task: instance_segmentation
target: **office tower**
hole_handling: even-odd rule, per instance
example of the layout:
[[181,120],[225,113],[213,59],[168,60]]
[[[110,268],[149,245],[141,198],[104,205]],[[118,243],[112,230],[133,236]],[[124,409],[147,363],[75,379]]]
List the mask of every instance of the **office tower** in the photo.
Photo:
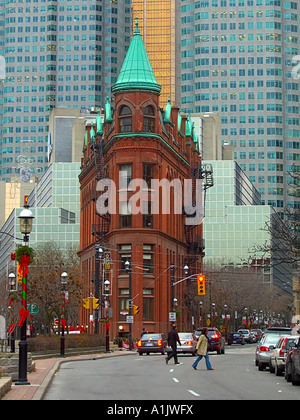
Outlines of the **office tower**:
[[50,0],[16,0],[12,2],[0,3],[1,11],[1,54],[5,57],[6,67],[6,77],[2,86],[3,94],[1,109],[0,168],[0,180],[7,180],[21,172],[23,179],[27,178],[33,173],[40,174],[44,172],[47,166],[47,143],[49,115],[52,108],[79,108],[84,111],[94,107],[104,107],[106,95],[111,97],[111,86],[116,80],[130,41],[131,0],[123,0],[118,2],[105,0]]
[[235,158],[254,184],[262,196],[263,203],[272,205],[281,213],[285,206],[294,208],[300,205],[299,193],[289,185],[291,179],[288,173],[294,169],[299,172],[300,123],[299,114],[299,82],[296,64],[299,60],[292,60],[299,52],[300,9],[298,1],[270,0],[189,0],[181,2],[181,109],[187,113],[198,112],[215,112],[220,114],[222,123],[222,141],[234,146]]
[[180,105],[180,89],[178,90],[180,83],[180,4],[179,0],[132,0],[133,16],[138,18],[139,22],[139,26],[147,52],[150,61],[158,82],[162,88],[160,98],[160,102],[161,106],[165,107],[170,97],[172,104]]

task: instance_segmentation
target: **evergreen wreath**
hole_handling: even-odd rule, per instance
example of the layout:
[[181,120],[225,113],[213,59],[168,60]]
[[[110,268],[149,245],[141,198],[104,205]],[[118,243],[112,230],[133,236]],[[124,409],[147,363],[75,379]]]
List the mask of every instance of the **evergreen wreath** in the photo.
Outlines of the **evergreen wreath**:
[[24,255],[28,255],[30,258],[30,264],[33,260],[34,256],[34,252],[33,248],[30,247],[26,245],[22,246],[19,246],[16,250],[15,254],[17,262],[20,264],[21,264],[21,257]]

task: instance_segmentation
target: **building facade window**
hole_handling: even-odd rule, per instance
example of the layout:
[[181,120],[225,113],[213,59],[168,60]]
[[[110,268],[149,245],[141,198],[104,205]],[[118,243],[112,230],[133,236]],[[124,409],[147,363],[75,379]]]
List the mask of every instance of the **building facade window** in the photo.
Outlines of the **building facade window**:
[[144,111],[144,115],[143,126],[145,127],[142,129],[146,132],[155,132],[155,114],[154,110],[152,106],[147,106]]
[[153,321],[154,319],[154,294],[153,289],[143,289],[143,321]]
[[131,262],[132,249],[131,244],[123,244],[119,246],[119,274],[126,274],[125,263],[127,261]]
[[144,244],[143,247],[143,273],[146,274],[153,274],[154,270],[154,246],[150,244]]
[[132,114],[130,108],[127,106],[123,106],[120,111],[119,116],[119,131],[122,132],[131,132],[132,130]]

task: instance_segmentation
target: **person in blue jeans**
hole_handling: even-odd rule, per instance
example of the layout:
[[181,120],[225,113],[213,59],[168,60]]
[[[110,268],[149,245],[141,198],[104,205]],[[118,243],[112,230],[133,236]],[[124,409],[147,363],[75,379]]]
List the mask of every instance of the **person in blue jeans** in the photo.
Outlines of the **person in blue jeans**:
[[204,357],[205,357],[206,366],[207,370],[213,370],[209,359],[208,352],[209,344],[207,335],[208,331],[205,327],[202,329],[202,333],[199,338],[196,346],[197,350],[198,357],[197,358],[192,365],[193,369],[197,370],[197,366],[200,360]]

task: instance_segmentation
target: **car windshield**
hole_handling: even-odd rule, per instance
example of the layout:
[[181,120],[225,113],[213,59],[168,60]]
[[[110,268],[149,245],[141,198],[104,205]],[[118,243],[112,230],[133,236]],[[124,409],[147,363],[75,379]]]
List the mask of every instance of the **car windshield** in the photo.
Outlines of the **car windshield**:
[[233,335],[232,333],[233,337],[240,337],[240,334],[238,333],[233,333]]
[[277,334],[271,333],[273,334],[266,334],[264,337],[263,344],[269,344],[267,345],[277,344],[278,341],[280,336],[285,334]]
[[154,340],[161,339],[161,335],[159,334],[144,334],[142,338],[142,340]]
[[294,338],[292,339],[287,339],[286,342],[286,349],[288,350],[293,347],[295,346],[295,340]]
[[178,333],[179,337],[183,339],[190,339],[192,338],[192,334],[190,333]]

